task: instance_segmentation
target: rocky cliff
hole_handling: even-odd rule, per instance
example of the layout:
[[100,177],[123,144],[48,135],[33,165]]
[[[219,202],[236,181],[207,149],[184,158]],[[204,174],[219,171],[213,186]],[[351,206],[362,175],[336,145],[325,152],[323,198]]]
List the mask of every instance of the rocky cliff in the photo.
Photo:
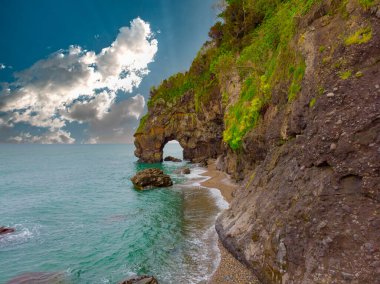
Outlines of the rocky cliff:
[[[223,72],[215,71],[219,88],[212,98],[197,108],[193,92],[189,91],[177,97],[174,103],[157,102],[150,108],[147,116],[136,134],[136,155],[143,161],[161,161],[163,144],[172,139],[178,140],[184,149],[184,158],[191,159],[218,156],[218,167],[242,183],[229,208],[217,220],[216,228],[223,243],[235,256],[253,270],[263,283],[380,283],[380,71],[380,7],[377,1],[351,1],[313,1],[303,14],[295,17],[295,30],[285,50],[277,46],[268,56],[270,61],[279,48],[278,58],[284,58],[286,50],[291,50],[293,55],[288,56],[295,67],[289,66],[289,70],[277,67],[288,62],[275,61],[274,65],[275,75],[267,75],[272,63],[257,77],[257,65],[229,64]],[[282,1],[258,24],[253,24],[248,28],[260,31],[269,15],[274,15],[279,7],[296,1]],[[257,82],[254,96],[247,96],[249,75]],[[258,111],[245,115],[244,111],[258,106]],[[255,68],[248,75],[243,67]],[[218,38],[214,30],[213,40],[218,45]],[[245,117],[253,124],[247,128]],[[248,38],[243,36],[237,42],[244,42]],[[242,57],[245,51],[243,47],[238,56]],[[294,75],[300,68],[302,76]],[[229,1],[232,6],[240,1]]]
[[173,140],[177,140],[183,148],[183,155],[184,159],[196,162],[212,157],[216,158],[218,154],[221,154],[223,125],[223,114],[220,102],[220,95],[217,94],[205,107],[203,112],[196,112],[194,101],[194,92],[188,91],[176,100],[172,102],[167,102],[160,100],[150,108],[148,113],[139,129],[135,134],[135,154],[141,162],[155,163],[163,161],[163,149],[167,142]]

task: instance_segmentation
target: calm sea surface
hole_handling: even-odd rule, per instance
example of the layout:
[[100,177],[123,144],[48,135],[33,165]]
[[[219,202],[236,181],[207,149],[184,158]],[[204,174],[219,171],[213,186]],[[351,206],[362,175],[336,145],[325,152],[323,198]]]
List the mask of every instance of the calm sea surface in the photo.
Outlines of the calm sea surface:
[[[4,283],[17,276],[26,272],[61,272],[69,283],[115,283],[129,276],[137,274],[154,274],[161,283],[205,283],[219,261],[219,254],[216,244],[217,239],[213,224],[216,216],[226,204],[222,201],[218,191],[202,188],[198,185],[200,169],[194,167],[190,176],[175,174],[175,170],[185,165],[187,162],[177,163],[167,162],[153,166],[160,167],[173,178],[175,185],[171,188],[165,188],[139,192],[133,189],[130,179],[137,171],[153,165],[139,164],[133,154],[134,145],[0,145],[0,226],[8,226],[16,228],[16,233],[0,236],[0,283]],[[182,158],[182,150],[178,144],[168,144],[165,149],[167,154]]]

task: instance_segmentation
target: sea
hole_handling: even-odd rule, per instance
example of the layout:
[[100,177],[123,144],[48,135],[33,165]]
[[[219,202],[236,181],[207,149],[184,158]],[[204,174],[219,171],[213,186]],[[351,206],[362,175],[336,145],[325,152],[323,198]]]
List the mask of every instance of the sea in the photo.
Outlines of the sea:
[[[0,236],[0,283],[6,283],[21,275],[26,279],[31,275],[61,275],[66,283],[116,283],[134,275],[154,275],[160,283],[206,283],[219,264],[220,259],[214,222],[218,214],[228,205],[217,189],[202,187],[200,182],[206,178],[201,175],[205,170],[185,161],[180,163],[166,162],[159,164],[143,164],[136,161],[133,145],[67,145],[1,144],[0,149],[0,225],[15,228],[16,232]],[[130,179],[136,172],[151,167],[158,167],[171,176],[175,184],[171,187],[139,191],[134,189]],[[182,149],[179,144],[167,143],[163,154],[182,158]],[[191,175],[182,175],[177,171],[184,166],[191,168]]]

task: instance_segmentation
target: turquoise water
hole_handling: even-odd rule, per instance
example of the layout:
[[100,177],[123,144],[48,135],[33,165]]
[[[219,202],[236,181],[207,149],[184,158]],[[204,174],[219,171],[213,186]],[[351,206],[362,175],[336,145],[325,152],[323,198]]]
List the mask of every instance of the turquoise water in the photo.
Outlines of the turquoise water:
[[[70,283],[115,283],[129,276],[137,274],[154,274],[163,283],[204,283],[216,267],[219,255],[216,246],[216,236],[213,224],[215,217],[220,210],[216,199],[217,193],[192,184],[198,178],[193,173],[190,178],[173,173],[174,169],[184,166],[185,162],[179,164],[170,162],[157,165],[172,175],[175,185],[171,188],[158,189],[141,192],[133,190],[130,178],[136,171],[150,166],[137,163],[133,153],[134,149],[133,145],[0,145],[0,225],[14,227],[18,230],[12,234],[0,236],[0,283],[4,283],[18,275],[27,272],[63,272]],[[180,145],[170,144],[168,152],[175,156],[182,156]]]

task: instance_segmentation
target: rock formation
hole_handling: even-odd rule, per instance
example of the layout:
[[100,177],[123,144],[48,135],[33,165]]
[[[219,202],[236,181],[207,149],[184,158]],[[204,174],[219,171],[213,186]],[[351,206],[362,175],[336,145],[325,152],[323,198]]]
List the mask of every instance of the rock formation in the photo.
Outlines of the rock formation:
[[147,276],[143,275],[145,276],[140,276],[132,277],[128,279],[124,280],[118,283],[121,284],[158,284],[158,281],[152,276]]
[[[194,112],[192,93],[185,94],[173,105],[162,104],[157,108],[151,108],[142,131],[136,133],[136,155],[143,161],[161,161],[162,149],[167,140],[176,139],[181,143],[186,158],[198,162],[204,158],[217,157],[217,168],[225,171],[241,183],[229,208],[220,215],[217,221],[216,228],[223,244],[241,261],[251,268],[263,283],[380,283],[380,109],[380,5],[363,6],[363,1],[325,1],[316,2],[307,14],[297,18],[297,31],[291,46],[302,54],[306,66],[299,93],[292,101],[288,97],[289,82],[277,82],[272,90],[270,100],[260,111],[260,117],[255,127],[244,135],[239,150],[234,150],[222,142],[224,126],[221,118],[236,100],[231,94],[226,106],[220,107],[220,100],[213,100],[207,109],[215,109],[212,116]],[[236,80],[226,80],[219,93],[238,87]],[[166,113],[166,122],[160,113]],[[179,107],[183,119],[179,119]]]
[[190,174],[191,172],[190,168],[183,168],[181,172],[183,173],[181,174]]
[[15,229],[13,228],[1,226],[0,229],[0,235],[6,234],[10,233],[15,232]]
[[185,160],[196,161],[209,157],[215,157],[221,153],[223,125],[223,115],[221,105],[217,102],[220,97],[215,97],[205,112],[200,114],[195,111],[194,94],[191,92],[187,92],[175,102],[169,103],[162,101],[156,103],[153,107],[149,109],[148,115],[144,123],[135,134],[135,155],[143,162],[154,163],[163,161],[163,149],[167,142],[173,140],[177,140],[183,148],[183,156]]
[[135,188],[140,190],[152,188],[157,187],[168,187],[173,185],[173,183],[169,175],[164,174],[162,170],[155,168],[151,168],[153,169],[146,169],[137,173],[134,177],[130,178]]
[[164,161],[178,162],[182,162],[182,160],[171,156],[168,156],[164,158]]
[[[325,14],[326,6],[320,6],[301,22],[304,26],[300,31],[306,41],[300,47],[308,63],[300,97],[291,104],[283,108],[275,107],[268,109],[260,127],[246,137],[243,147],[244,151],[240,155],[230,151],[224,156],[227,163],[224,169],[244,181],[229,209],[219,217],[216,227],[223,243],[233,254],[249,266],[264,283],[379,283],[380,233],[380,123],[380,20],[374,15],[367,14],[351,1],[351,20],[344,20],[340,15],[330,16]],[[340,34],[350,27],[364,22],[371,23],[373,30],[372,43],[347,47],[336,42]],[[336,49],[329,52],[331,62],[345,61],[345,68],[359,75],[349,79],[339,78],[331,64],[325,64],[319,46],[326,46]],[[318,97],[313,107],[309,103],[314,96]],[[322,85],[324,90],[317,95]]]

